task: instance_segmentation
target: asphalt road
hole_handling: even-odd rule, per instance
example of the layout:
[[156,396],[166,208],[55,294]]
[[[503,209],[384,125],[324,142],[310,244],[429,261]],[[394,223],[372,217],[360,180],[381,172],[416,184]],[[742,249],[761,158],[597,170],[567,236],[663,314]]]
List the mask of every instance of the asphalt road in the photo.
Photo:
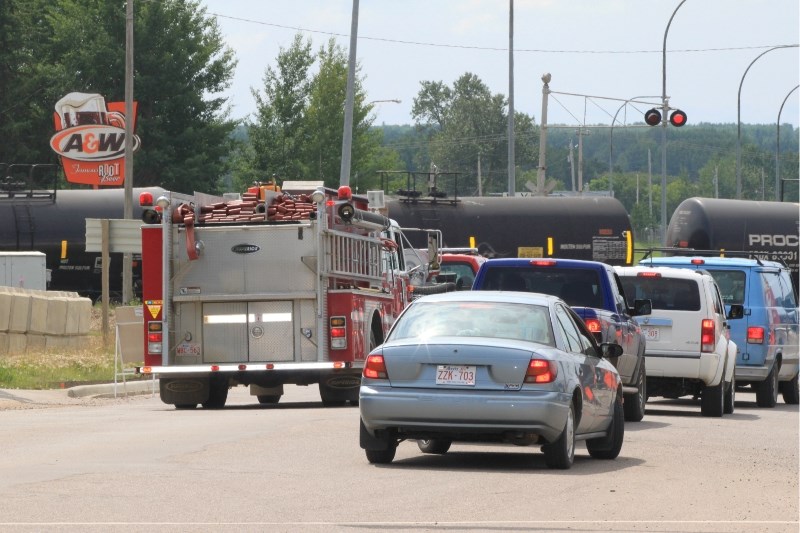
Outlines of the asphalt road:
[[621,456],[615,461],[596,461],[579,445],[574,467],[567,471],[548,471],[538,447],[454,445],[446,456],[422,455],[414,442],[402,442],[394,462],[386,466],[370,466],[358,444],[358,408],[322,408],[316,387],[290,387],[277,406],[259,406],[243,387],[232,390],[225,410],[178,411],[147,394],[125,398],[69,397],[66,391],[0,391],[0,531],[392,531],[500,531],[796,532],[800,529],[798,503],[798,408],[781,403],[774,409],[756,408],[754,394],[738,393],[735,414],[718,419],[700,417],[698,403],[687,400],[651,400],[644,421],[627,425]]

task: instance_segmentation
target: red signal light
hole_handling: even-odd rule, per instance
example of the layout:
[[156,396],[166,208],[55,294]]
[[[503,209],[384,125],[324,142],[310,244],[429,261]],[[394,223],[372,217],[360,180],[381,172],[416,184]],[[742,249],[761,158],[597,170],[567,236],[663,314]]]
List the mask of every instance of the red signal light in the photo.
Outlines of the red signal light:
[[645,123],[651,126],[655,126],[660,124],[662,119],[662,115],[656,108],[652,108],[645,113],[644,117]]
[[153,197],[152,193],[146,191],[141,193],[140,192],[139,201],[140,206],[145,207],[153,206]]
[[676,110],[671,113],[669,120],[672,125],[676,127],[680,127],[687,123],[687,117],[686,113],[681,110]]

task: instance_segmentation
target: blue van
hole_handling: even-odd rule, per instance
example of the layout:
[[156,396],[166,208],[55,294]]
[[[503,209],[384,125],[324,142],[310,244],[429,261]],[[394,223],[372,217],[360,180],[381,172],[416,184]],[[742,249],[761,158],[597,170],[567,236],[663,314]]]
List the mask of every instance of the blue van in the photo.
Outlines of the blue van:
[[749,384],[755,390],[758,407],[775,407],[779,390],[786,404],[795,404],[799,403],[798,377],[800,362],[798,354],[798,315],[797,296],[793,288],[789,269],[780,263],[766,260],[726,257],[672,256],[668,257],[649,257],[640,261],[640,265],[665,266],[706,270],[715,278],[728,311],[731,304],[741,304],[745,307],[743,320],[729,321],[731,338],[738,345],[735,376],[737,385]]

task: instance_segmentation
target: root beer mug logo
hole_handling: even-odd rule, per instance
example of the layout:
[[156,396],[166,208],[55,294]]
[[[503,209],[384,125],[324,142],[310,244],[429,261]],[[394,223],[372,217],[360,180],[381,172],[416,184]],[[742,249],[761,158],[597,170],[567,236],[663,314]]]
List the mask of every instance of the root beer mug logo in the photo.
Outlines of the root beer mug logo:
[[[105,99],[99,94],[73,92],[68,94],[58,101],[55,106],[54,121],[56,133],[50,140],[50,147],[60,155],[67,182],[99,186],[123,186],[125,177],[124,171],[125,123],[124,102],[110,102],[106,104]],[[136,151],[140,145],[140,139],[134,135],[132,150]],[[137,105],[134,101],[134,126]]]

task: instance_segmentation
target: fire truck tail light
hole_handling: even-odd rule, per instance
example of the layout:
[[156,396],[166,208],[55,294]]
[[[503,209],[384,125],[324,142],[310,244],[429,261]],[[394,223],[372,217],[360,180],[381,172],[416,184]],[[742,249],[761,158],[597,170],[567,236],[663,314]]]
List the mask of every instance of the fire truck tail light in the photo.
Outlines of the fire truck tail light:
[[557,375],[557,364],[553,361],[541,359],[531,359],[524,379],[524,383],[550,383],[554,381]]
[[363,372],[363,377],[371,379],[388,379],[388,374],[385,365],[384,359],[382,355],[371,355],[367,357]]
[[342,316],[336,316],[334,317],[330,317],[329,324],[330,324],[329,333],[331,339],[330,344],[330,349],[345,349],[347,346],[347,336],[346,319]]
[[701,325],[701,351],[704,352],[709,353],[714,351],[716,342],[716,336],[714,320],[710,319],[703,319]]
[[147,352],[153,354],[159,354],[163,352],[163,323],[156,321],[147,322]]
[[762,327],[749,327],[747,331],[747,342],[751,344],[763,344],[765,335],[764,328]]

